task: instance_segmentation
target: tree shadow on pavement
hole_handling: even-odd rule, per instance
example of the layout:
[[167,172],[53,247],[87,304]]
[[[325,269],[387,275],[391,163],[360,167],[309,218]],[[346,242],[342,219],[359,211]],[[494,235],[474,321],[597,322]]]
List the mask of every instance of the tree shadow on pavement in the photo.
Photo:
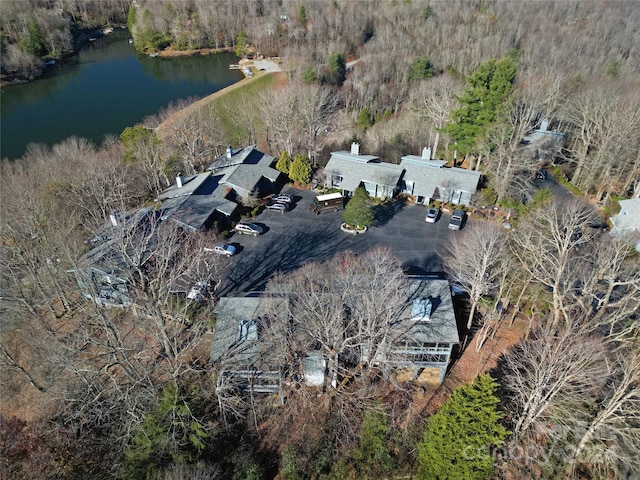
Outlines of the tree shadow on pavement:
[[386,224],[399,212],[405,207],[405,203],[398,201],[394,201],[381,205],[377,205],[373,207],[374,215],[374,226],[380,227]]

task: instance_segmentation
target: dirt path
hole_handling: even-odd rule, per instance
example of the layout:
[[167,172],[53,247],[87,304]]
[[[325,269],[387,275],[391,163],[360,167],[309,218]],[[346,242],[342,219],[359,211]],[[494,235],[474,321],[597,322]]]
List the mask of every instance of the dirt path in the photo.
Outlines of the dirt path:
[[475,340],[472,340],[463,353],[455,362],[448,373],[443,383],[438,386],[426,387],[426,391],[414,394],[414,410],[418,416],[430,415],[436,412],[442,403],[447,400],[456,388],[467,383],[471,383],[475,377],[482,373],[487,373],[496,367],[501,356],[524,337],[529,323],[524,320],[516,320],[511,327],[505,319],[505,324],[500,327],[493,339],[488,339],[479,352],[476,352]]

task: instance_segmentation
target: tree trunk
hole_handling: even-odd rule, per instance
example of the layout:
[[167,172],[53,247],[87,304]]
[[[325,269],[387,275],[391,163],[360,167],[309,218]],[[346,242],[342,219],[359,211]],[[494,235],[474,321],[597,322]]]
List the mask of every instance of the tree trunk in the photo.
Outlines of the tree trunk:
[[20,365],[6,349],[4,345],[0,343],[0,347],[3,355],[9,366],[23,374],[28,380],[31,385],[39,391],[45,393],[46,389],[38,383],[36,379],[24,368]]
[[474,300],[471,304],[471,308],[468,319],[466,329],[467,327],[467,331],[470,331],[472,326],[474,317],[478,302]]

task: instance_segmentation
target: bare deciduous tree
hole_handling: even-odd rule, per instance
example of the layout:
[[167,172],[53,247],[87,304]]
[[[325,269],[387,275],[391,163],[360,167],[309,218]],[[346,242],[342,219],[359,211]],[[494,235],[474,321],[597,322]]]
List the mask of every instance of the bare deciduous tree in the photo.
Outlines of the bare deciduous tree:
[[411,111],[420,117],[425,117],[431,122],[433,132],[435,136],[433,143],[433,154],[437,153],[440,137],[440,132],[448,120],[451,112],[458,104],[455,99],[455,95],[461,93],[463,88],[463,83],[448,75],[441,75],[428,82],[421,82],[417,88],[411,94]]
[[476,222],[468,224],[464,230],[450,239],[443,254],[443,262],[451,280],[466,290],[470,298],[471,306],[467,322],[467,330],[471,330],[478,304],[482,297],[490,295],[498,288],[497,281],[501,278],[503,270],[502,266],[509,267],[504,261],[507,242],[504,233],[499,227],[491,223]]
[[539,329],[506,355],[503,384],[509,393],[514,435],[517,439],[532,431],[548,434],[550,425],[546,422],[567,422],[571,428],[577,420],[574,415],[580,411],[579,407],[583,402],[597,397],[601,392],[608,370],[608,365],[605,358],[605,349],[602,337],[592,334],[576,325],[568,325],[564,324],[554,333],[547,329]]
[[608,235],[601,235],[590,247],[585,268],[577,272],[580,288],[572,292],[573,302],[595,328],[606,326],[609,340],[613,342],[632,341],[640,327],[640,320],[637,314],[640,307],[640,264],[632,246],[626,243],[612,238]]
[[521,220],[518,228],[511,237],[513,241],[513,251],[520,261],[521,265],[529,272],[535,281],[544,285],[550,289],[552,297],[553,317],[551,321],[551,329],[558,327],[561,322],[570,322],[571,318],[567,303],[575,286],[576,272],[584,267],[587,251],[585,247],[596,233],[588,226],[596,217],[590,206],[577,199],[566,201],[554,200],[532,212]]
[[625,468],[630,468],[634,474],[640,473],[640,467],[636,464],[640,454],[640,352],[626,349],[618,352],[613,359],[613,371],[609,378],[610,383],[603,398],[596,403],[593,415],[578,431],[572,456],[575,461],[600,468],[604,467],[623,476]]
[[[309,264],[287,276],[273,277],[266,290],[269,294],[287,293],[289,298],[286,315],[278,315],[279,322],[292,326],[287,337],[295,338],[295,346],[299,355],[316,349],[314,345],[320,347],[320,352],[327,361],[325,388],[332,387],[339,390],[338,382],[345,383],[371,368],[376,358],[382,357],[385,350],[393,339],[392,328],[396,326],[405,309],[408,298],[407,282],[398,263],[387,249],[374,249],[359,257],[349,253],[340,255],[324,264]],[[293,345],[281,345],[286,351]],[[291,358],[291,352],[284,357]]]
[[170,127],[166,129],[165,140],[178,154],[182,160],[185,173],[193,173],[206,164],[215,153],[223,141],[222,137],[223,133],[220,124],[220,120],[210,105],[199,106],[195,105],[171,123]]

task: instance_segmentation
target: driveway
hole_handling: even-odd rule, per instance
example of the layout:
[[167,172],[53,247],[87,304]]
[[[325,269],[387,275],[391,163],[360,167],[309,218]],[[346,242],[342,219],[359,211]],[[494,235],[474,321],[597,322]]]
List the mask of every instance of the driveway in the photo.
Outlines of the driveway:
[[342,211],[325,213],[320,215],[311,214],[308,207],[315,196],[314,192],[286,187],[282,192],[294,195],[295,203],[288,213],[264,211],[253,222],[265,227],[265,232],[257,237],[235,234],[227,241],[238,248],[238,252],[231,260],[229,275],[221,290],[221,295],[262,290],[270,276],[277,271],[288,272],[310,262],[327,260],[342,251],[364,252],[376,246],[389,246],[403,265],[412,273],[441,272],[442,266],[437,253],[448,239],[448,215],[443,215],[435,225],[425,223],[426,206],[408,206],[394,202],[391,207],[394,211],[378,212],[377,223],[364,234],[354,236],[341,231]]

